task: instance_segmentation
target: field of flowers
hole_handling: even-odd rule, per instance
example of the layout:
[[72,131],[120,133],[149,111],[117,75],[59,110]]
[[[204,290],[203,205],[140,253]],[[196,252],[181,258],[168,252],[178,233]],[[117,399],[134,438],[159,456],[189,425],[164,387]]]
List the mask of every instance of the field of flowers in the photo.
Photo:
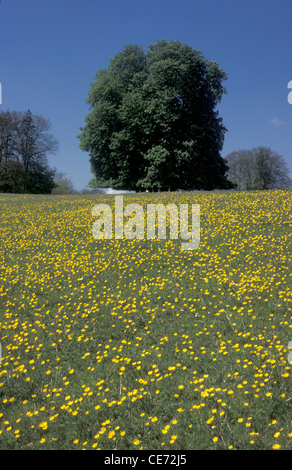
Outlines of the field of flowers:
[[0,366],[0,449],[88,449],[117,450],[274,449],[292,449],[292,384],[288,345],[292,338],[292,193],[288,191],[265,192],[222,192],[134,194],[124,196],[124,203],[137,202],[144,206],[148,203],[201,204],[201,232],[199,249],[182,252],[180,240],[114,240],[96,240],[92,235],[92,209],[98,203],[114,204],[114,196],[58,196],[0,195],[0,340],[2,347],[2,362]]

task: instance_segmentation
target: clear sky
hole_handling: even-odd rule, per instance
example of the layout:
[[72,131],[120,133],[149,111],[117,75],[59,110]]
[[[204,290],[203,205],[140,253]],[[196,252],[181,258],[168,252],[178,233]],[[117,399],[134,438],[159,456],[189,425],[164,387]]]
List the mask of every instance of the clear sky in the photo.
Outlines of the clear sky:
[[23,111],[30,109],[33,114],[41,114],[52,122],[51,132],[59,142],[58,154],[49,157],[49,164],[70,177],[76,190],[84,188],[91,178],[89,155],[79,149],[79,141],[76,137],[89,109],[85,102],[90,86],[98,69],[107,67],[110,59],[127,45],[138,44],[146,50],[148,45],[160,40],[177,40],[201,51],[205,58],[218,62],[229,77],[225,84],[227,91],[218,108],[227,129],[222,157],[235,150],[266,146],[282,155],[286,160],[292,173],[292,105],[288,103],[288,82],[292,80],[292,0],[116,0],[2,0],[0,6],[0,81],[2,85],[2,102],[0,110],[12,110]]

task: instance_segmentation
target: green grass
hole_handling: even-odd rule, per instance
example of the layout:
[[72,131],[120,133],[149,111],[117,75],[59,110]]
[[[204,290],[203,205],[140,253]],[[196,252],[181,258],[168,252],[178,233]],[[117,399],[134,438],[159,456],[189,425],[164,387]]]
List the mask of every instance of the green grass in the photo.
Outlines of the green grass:
[[181,251],[181,240],[94,240],[91,231],[96,218],[90,215],[95,204],[105,202],[114,205],[114,196],[49,196],[1,195],[0,268],[0,338],[3,358],[0,367],[0,449],[142,449],[146,450],[239,449],[292,449],[292,395],[291,366],[287,361],[288,343],[292,338],[291,322],[292,286],[291,251],[292,200],[290,191],[267,192],[161,193],[124,196],[124,203],[139,202],[145,209],[147,203],[201,204],[201,241],[196,251]]

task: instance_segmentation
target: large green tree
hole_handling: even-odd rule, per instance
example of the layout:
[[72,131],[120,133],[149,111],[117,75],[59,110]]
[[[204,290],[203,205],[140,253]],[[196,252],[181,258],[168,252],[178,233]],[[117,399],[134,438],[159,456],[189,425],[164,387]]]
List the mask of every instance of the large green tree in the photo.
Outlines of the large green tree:
[[200,52],[177,41],[159,41],[155,44],[149,46],[146,53],[137,45],[126,46],[119,54],[115,55],[106,69],[99,70],[91,86],[87,101],[90,106],[90,112],[85,119],[85,124],[79,135],[81,149],[89,153],[92,172],[95,178],[89,185],[111,186],[118,189],[154,189],[159,190],[228,188],[233,186],[226,178],[227,166],[226,161],[220,155],[226,130],[216,108],[226,90],[221,83],[228,78],[216,62],[205,59]]

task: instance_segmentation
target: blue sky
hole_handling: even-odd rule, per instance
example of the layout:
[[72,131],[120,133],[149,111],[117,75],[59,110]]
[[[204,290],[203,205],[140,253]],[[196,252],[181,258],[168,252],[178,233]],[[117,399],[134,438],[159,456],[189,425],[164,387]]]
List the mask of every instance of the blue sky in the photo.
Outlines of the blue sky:
[[0,81],[2,85],[2,102],[0,110],[11,110],[24,111],[28,109],[49,119],[52,124],[51,132],[59,141],[59,149],[56,155],[49,156],[49,164],[70,177],[76,190],[84,188],[92,177],[88,154],[79,150],[79,142],[76,137],[89,109],[85,102],[90,86],[98,69],[107,67],[110,59],[128,44],[138,44],[144,48],[160,39],[179,41],[201,51],[205,58],[218,62],[229,77],[225,84],[227,91],[218,108],[227,129],[222,157],[235,150],[266,146],[284,156],[292,173],[292,105],[288,103],[288,82],[292,80],[292,0],[146,0],[108,0],[104,2],[97,0],[2,0],[0,7]]

